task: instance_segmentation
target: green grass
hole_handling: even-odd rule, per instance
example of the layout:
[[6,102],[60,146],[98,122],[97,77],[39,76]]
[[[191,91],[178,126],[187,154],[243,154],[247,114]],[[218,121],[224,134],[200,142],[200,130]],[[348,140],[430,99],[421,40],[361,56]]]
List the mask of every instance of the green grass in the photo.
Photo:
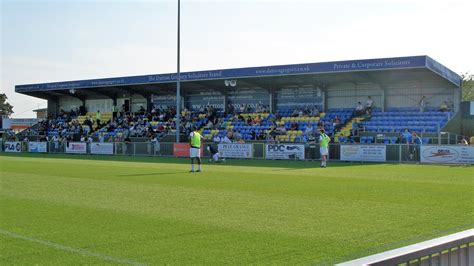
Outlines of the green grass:
[[116,264],[113,258],[148,264],[330,264],[379,252],[473,227],[474,223],[474,167],[419,165],[330,163],[328,169],[320,169],[317,162],[273,161],[230,161],[223,165],[203,165],[203,173],[188,173],[189,163],[186,159],[48,155],[20,155],[0,154],[0,264]]

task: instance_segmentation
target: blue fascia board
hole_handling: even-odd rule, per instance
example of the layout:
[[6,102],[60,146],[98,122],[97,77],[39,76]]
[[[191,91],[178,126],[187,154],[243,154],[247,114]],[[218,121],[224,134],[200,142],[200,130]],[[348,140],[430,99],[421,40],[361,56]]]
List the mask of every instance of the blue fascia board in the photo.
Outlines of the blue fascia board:
[[[233,79],[255,77],[264,77],[309,74],[336,73],[346,72],[367,71],[375,71],[397,69],[422,68],[428,68],[427,61],[432,71],[439,73],[455,73],[430,58],[426,56],[413,56],[409,57],[404,57],[373,59],[353,60],[316,63],[270,66],[243,68],[186,72],[181,73],[181,82],[224,79]],[[157,74],[109,78],[70,81],[35,84],[19,85],[15,86],[15,92],[27,92],[72,89],[81,89],[103,87],[168,83],[176,82],[177,78],[177,73],[169,73],[165,74]],[[452,82],[456,77],[452,75],[444,77]]]

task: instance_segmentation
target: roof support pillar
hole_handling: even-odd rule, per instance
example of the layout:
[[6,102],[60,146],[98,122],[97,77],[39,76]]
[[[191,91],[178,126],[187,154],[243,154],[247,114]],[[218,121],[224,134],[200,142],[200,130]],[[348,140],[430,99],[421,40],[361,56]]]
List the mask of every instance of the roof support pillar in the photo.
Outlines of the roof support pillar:
[[48,118],[51,117],[57,117],[57,116],[59,113],[59,101],[57,97],[52,97],[47,100],[47,107],[48,105],[47,114]]
[[222,89],[223,99],[224,109],[223,107],[224,114],[226,114],[227,115],[229,110],[228,105],[229,103],[228,98],[228,94],[226,89]]
[[273,82],[272,81],[271,87],[269,93],[270,99],[269,108],[270,113],[274,114],[276,110],[276,103],[275,98],[276,100],[275,93],[275,87]]

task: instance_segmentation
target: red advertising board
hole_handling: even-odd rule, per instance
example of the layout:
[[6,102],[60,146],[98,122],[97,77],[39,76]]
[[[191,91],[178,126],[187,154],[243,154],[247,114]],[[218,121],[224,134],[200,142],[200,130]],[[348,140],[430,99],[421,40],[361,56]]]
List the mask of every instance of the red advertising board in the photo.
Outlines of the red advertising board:
[[[173,146],[173,155],[177,157],[189,157],[190,155],[190,144],[188,143],[174,143]],[[204,153],[203,152],[204,150],[201,146],[201,157]]]

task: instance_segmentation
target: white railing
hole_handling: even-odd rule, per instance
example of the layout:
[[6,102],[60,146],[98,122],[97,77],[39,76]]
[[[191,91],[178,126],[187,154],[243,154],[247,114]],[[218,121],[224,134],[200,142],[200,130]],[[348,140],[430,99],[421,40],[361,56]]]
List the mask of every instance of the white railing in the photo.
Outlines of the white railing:
[[418,265],[434,265],[439,266],[443,265],[462,266],[470,266],[474,265],[474,229],[470,229],[461,232],[423,242],[400,248],[365,257],[342,263],[336,266],[352,266],[369,265],[373,266]]

